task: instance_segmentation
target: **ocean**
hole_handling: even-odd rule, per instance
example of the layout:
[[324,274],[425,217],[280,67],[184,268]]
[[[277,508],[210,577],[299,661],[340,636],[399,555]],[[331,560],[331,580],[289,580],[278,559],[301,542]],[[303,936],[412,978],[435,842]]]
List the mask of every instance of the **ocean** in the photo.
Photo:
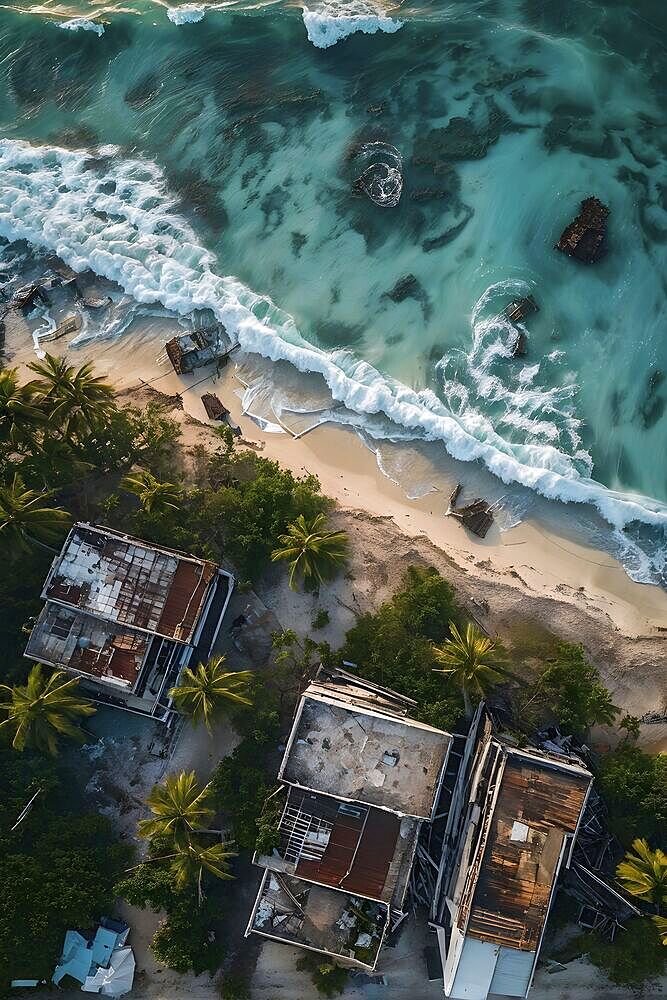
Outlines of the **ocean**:
[[[618,556],[634,580],[667,585],[667,174],[666,164],[667,6],[660,0],[483,0],[382,3],[377,0],[168,3],[158,0],[19,2],[0,5],[0,282],[30,256],[53,250],[72,267],[114,280],[139,310],[164,309],[188,322],[213,314],[258,365],[251,400],[262,419],[331,420],[351,425],[376,454],[381,468],[413,497],[430,491],[441,467],[503,504],[502,528],[531,515]],[[608,253],[596,264],[584,265],[554,250],[554,243],[589,194],[609,205]],[[540,307],[525,323],[527,354],[513,357],[517,330],[502,314],[509,301],[530,293]],[[119,335],[132,344],[132,313],[88,323],[73,345]]]

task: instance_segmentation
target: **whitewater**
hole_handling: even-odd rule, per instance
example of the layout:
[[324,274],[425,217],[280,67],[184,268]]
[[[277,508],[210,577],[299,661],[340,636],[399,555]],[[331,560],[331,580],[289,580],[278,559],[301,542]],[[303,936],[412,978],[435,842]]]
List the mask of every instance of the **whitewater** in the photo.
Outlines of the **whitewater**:
[[442,442],[452,457],[467,462],[479,460],[504,483],[520,483],[552,500],[593,505],[618,532],[633,521],[664,528],[667,524],[667,507],[653,500],[619,494],[578,473],[570,456],[547,444],[509,445],[487,425],[480,440],[464,415],[457,418],[431,390],[416,391],[383,376],[377,369],[345,349],[327,353],[311,345],[300,334],[292,318],[265,295],[256,294],[234,277],[217,275],[215,256],[199,244],[193,230],[177,212],[159,167],[149,161],[120,158],[117,150],[106,148],[95,153],[40,146],[0,139],[0,234],[9,240],[22,240],[55,253],[78,272],[88,269],[118,284],[139,303],[158,303],[179,316],[189,316],[196,310],[210,309],[244,351],[275,361],[288,361],[301,372],[319,373],[324,379],[334,399],[360,414],[384,414],[402,430],[422,439]]

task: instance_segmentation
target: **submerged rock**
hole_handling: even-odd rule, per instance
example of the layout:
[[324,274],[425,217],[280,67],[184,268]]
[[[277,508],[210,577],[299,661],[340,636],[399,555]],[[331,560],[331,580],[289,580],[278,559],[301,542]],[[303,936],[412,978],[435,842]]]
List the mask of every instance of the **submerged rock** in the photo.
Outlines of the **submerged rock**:
[[383,294],[394,302],[399,303],[409,297],[416,298],[420,298],[423,293],[421,286],[417,278],[412,274],[408,274],[397,281],[391,290]]
[[600,259],[606,252],[606,242],[607,220],[610,209],[595,197],[589,197],[582,201],[579,215],[564,230],[555,248],[568,255],[586,263],[593,263]]

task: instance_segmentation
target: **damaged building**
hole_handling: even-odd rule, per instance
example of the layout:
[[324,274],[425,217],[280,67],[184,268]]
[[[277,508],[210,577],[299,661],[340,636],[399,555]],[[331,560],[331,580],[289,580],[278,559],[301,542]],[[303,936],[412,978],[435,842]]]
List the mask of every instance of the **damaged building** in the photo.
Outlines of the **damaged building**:
[[279,772],[284,803],[278,831],[279,845],[270,856],[255,856],[255,860],[265,871],[246,931],[332,956],[348,965],[372,972],[385,938],[402,917],[420,831],[433,818],[453,740],[449,734],[408,718],[416,702],[346,672],[322,669],[302,695]]
[[519,749],[494,736],[489,719],[481,718],[478,736],[473,732],[462,761],[447,820],[437,888],[431,907],[431,925],[436,931],[443,969],[445,995],[456,1000],[485,1000],[486,996],[527,997],[533,977],[560,870],[570,867],[575,841],[592,785],[592,775],[577,757],[530,748]]
[[175,685],[181,670],[194,657],[206,661],[215,642],[233,590],[234,576],[210,561],[151,544],[108,528],[78,522],[71,530],[46,579],[41,597],[47,602],[34,625],[25,653],[27,657],[65,670],[79,677],[91,699],[166,721],[170,716],[169,689]]

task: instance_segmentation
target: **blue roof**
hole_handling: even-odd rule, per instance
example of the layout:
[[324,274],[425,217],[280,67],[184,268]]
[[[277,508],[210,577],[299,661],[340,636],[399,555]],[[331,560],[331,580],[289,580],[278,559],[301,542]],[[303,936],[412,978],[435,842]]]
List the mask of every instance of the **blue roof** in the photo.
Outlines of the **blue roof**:
[[57,985],[66,974],[83,984],[91,971],[92,959],[92,950],[91,943],[78,932],[68,930],[66,933],[61,962],[57,967],[52,978],[53,982]]
[[119,934],[113,930],[100,926],[96,932],[92,947],[92,957],[94,962],[101,966],[107,967],[112,953],[118,942]]

